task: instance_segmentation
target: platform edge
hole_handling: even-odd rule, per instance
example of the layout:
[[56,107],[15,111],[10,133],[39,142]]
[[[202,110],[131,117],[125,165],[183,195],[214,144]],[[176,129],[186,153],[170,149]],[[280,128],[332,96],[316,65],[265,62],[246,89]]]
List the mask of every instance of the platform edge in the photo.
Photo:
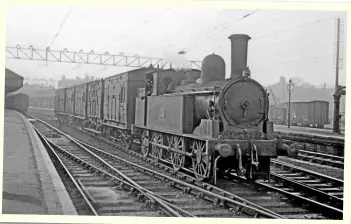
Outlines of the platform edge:
[[[41,183],[49,184],[53,186],[53,190],[44,186],[42,186],[47,209],[49,214],[62,215],[77,215],[77,212],[70,197],[69,196],[65,187],[50,158],[44,146],[35,131],[32,125],[24,115],[16,111],[21,117],[26,127],[33,149],[35,155],[35,159],[39,170],[39,174]],[[42,158],[42,160],[39,159]]]

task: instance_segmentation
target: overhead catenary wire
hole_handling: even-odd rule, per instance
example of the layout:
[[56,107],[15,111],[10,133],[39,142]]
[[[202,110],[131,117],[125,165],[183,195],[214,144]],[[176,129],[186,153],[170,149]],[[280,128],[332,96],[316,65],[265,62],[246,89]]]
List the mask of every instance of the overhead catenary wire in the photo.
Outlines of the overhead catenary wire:
[[59,35],[61,30],[63,26],[66,22],[68,17],[70,14],[72,10],[72,8],[70,8],[70,9],[66,14],[62,22],[61,23],[61,24],[53,39],[49,45],[50,48],[54,42]]
[[331,20],[337,18],[335,17],[329,17],[325,19],[319,19],[315,21],[302,24],[292,27],[284,29],[277,30],[273,32],[259,36],[251,38],[255,41],[252,43],[257,43],[257,40],[261,40],[266,38],[267,37],[278,35],[282,33],[284,33],[293,30],[305,27],[318,23],[320,23]]
[[[206,31],[202,31],[198,33],[194,34],[190,36],[177,41],[173,43],[168,45],[168,47],[169,47],[173,46],[177,44],[193,38],[198,36],[203,35],[207,33],[211,32],[222,27],[226,26],[231,22],[226,22],[222,24],[218,24],[213,27],[211,26],[212,27],[207,27]],[[179,29],[183,27],[185,26],[180,27]]]
[[[259,41],[261,44],[261,40],[263,40],[267,37],[278,35],[283,33],[298,29],[311,27],[309,26],[316,24],[321,24],[328,21],[335,19],[335,16],[334,16],[326,18],[318,19],[312,22],[308,22],[303,24],[300,24],[296,26],[284,29],[277,30],[272,33],[262,35],[257,37],[253,37],[252,40],[251,44],[257,44]],[[282,43],[285,41],[277,41],[279,42],[274,42],[267,45],[266,43],[265,46],[265,47],[274,45],[278,43]],[[194,47],[189,48],[187,52],[200,45],[200,43],[198,43],[193,46]],[[217,44],[217,48],[221,48],[219,42],[221,41],[218,41]],[[211,39],[211,37],[207,37],[206,41],[209,39]],[[182,49],[185,51],[186,51],[186,49]],[[242,17],[245,18],[245,16]],[[222,29],[221,33],[223,31]],[[313,35],[308,35],[311,36]]]
[[191,47],[183,49],[183,51],[187,53],[188,52],[191,50],[195,49],[197,47],[201,44],[214,37],[218,35],[228,28],[233,26],[237,23],[243,20],[244,19],[249,18],[247,17],[251,16],[259,11],[260,10],[255,10],[251,12],[246,14],[235,21],[226,26],[222,29],[213,35],[208,37],[206,37],[206,39],[202,41],[197,43]]
[[[171,8],[167,8],[167,9],[162,10],[162,12],[157,14],[157,16],[153,15],[152,15],[149,17],[145,19],[146,18],[141,18],[139,22],[140,23],[142,23],[144,27],[145,24],[149,25],[151,21],[153,21],[160,18],[162,14],[163,15],[164,15],[168,12],[171,11]],[[124,32],[120,35],[119,36],[127,35],[128,34],[132,31],[136,29],[136,27],[131,27],[133,26],[129,27],[129,29],[126,29],[125,32]],[[116,38],[115,40],[117,43],[118,39],[118,38]]]
[[292,60],[280,62],[273,63],[269,64],[265,64],[257,65],[250,66],[250,68],[266,67],[270,66],[279,65],[291,64],[303,61],[307,61],[316,60],[324,58],[328,58],[333,56],[333,54],[329,54],[325,55],[311,57],[301,58],[297,60]]

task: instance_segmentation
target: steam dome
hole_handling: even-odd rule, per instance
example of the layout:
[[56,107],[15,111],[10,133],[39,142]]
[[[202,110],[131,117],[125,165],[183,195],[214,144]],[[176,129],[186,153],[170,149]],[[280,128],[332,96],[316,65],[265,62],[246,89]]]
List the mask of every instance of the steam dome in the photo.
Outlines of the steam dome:
[[213,54],[207,56],[203,59],[201,69],[201,84],[207,83],[213,81],[225,80],[225,63],[222,57],[213,53]]

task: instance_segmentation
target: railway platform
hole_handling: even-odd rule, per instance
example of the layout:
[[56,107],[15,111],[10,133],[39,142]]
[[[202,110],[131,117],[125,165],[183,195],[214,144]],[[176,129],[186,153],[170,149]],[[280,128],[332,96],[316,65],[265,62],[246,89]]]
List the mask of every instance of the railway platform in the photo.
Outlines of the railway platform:
[[290,128],[289,128],[285,125],[274,125],[274,131],[277,132],[285,133],[298,134],[308,136],[318,137],[323,138],[323,137],[327,138],[331,138],[337,140],[344,140],[344,134],[337,134],[332,132],[332,130],[328,129],[323,129],[311,128],[294,126],[290,126]]
[[4,136],[3,159],[3,195],[2,214],[30,214],[65,215],[77,215],[75,208],[58,174],[38,136],[30,123],[24,116],[16,111],[10,110],[4,110]]

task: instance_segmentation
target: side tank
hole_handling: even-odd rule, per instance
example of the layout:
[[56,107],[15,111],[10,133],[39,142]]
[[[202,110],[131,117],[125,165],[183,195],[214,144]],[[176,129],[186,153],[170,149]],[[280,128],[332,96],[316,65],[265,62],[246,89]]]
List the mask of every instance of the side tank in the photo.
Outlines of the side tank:
[[195,126],[199,125],[202,119],[209,119],[216,115],[214,112],[217,101],[218,96],[220,91],[229,81],[225,79],[225,63],[222,57],[213,53],[205,57],[202,63],[201,72],[201,76],[194,82],[190,82],[190,84],[182,84],[179,86],[175,87],[173,93],[180,93],[186,92],[189,94],[195,94],[195,107],[194,124]]

